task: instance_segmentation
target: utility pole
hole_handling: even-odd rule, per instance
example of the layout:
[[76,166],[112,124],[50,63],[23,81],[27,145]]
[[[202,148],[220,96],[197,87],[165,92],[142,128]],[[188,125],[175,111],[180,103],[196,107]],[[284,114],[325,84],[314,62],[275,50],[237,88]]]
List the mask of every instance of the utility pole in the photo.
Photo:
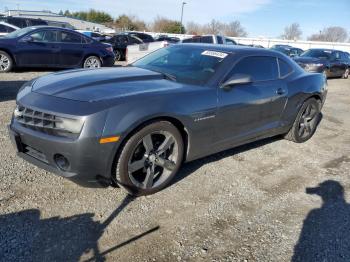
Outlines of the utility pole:
[[186,3],[187,2],[182,2],[181,16],[180,29],[180,34],[182,34],[182,29],[183,17],[184,7]]

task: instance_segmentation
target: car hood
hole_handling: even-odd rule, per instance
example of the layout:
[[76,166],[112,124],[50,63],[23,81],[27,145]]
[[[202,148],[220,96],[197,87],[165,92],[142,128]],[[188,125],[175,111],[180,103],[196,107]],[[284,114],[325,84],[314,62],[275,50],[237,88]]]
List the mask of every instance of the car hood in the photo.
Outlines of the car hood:
[[53,96],[66,99],[88,102],[98,101],[146,93],[163,92],[172,89],[178,88],[183,85],[164,79],[163,75],[159,73],[135,67],[123,67],[121,68],[82,69],[65,71],[51,74],[39,78],[32,84],[32,91],[40,94]]
[[323,63],[327,61],[326,59],[315,58],[311,57],[296,57],[294,60],[298,63],[306,64],[317,63]]

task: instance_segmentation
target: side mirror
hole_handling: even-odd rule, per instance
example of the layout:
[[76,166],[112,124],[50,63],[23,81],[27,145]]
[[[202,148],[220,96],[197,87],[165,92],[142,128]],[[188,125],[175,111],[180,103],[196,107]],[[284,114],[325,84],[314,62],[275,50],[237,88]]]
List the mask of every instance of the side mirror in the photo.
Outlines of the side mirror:
[[19,41],[24,42],[34,42],[34,38],[31,36],[26,36],[24,37]]
[[222,84],[221,88],[225,90],[229,90],[235,85],[239,85],[248,84],[252,82],[252,78],[250,75],[242,74],[235,74],[225,82]]

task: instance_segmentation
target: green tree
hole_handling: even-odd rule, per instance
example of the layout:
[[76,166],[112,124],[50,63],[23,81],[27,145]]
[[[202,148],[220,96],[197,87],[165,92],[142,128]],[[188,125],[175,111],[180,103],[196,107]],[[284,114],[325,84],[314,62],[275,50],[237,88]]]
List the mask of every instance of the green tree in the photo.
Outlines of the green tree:
[[138,19],[134,16],[130,16],[123,14],[119,16],[118,17],[115,21],[114,25],[115,27],[123,30],[140,31],[146,30],[146,26],[145,22]]
[[166,18],[162,17],[157,17],[153,23],[153,31],[157,32],[170,33],[185,33],[186,31],[183,25],[179,22],[174,20],[170,20]]
[[70,17],[71,15],[70,11],[68,10],[67,9],[64,13],[64,16]]
[[86,12],[84,11],[75,12],[69,15],[72,17],[74,17],[83,20],[98,23],[108,23],[113,21],[113,20],[110,14],[106,13],[106,12],[94,10],[95,9],[90,9],[90,10]]

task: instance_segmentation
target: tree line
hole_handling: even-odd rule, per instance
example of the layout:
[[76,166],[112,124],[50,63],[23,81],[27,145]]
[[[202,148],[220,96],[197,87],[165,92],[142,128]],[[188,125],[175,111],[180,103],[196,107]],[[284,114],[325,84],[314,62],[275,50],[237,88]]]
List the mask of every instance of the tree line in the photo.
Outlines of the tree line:
[[[178,21],[169,19],[158,15],[151,23],[147,23],[136,16],[123,14],[120,15],[115,19],[109,14],[105,12],[92,9],[88,11],[71,12],[68,10],[59,12],[59,14],[92,22],[104,24],[120,31],[150,31],[168,33],[185,33],[193,35],[212,34],[219,34],[236,37],[246,37],[248,34],[246,30],[237,19],[227,23],[224,23],[214,19],[206,24],[201,24],[191,21],[185,26]],[[321,30],[318,32],[307,37],[307,40],[314,41],[344,42],[348,40],[350,43],[349,35],[346,29],[338,26],[331,26]],[[301,27],[298,23],[293,23],[285,27],[283,32],[280,37],[287,40],[300,40],[303,34]]]
[[[347,31],[345,28],[337,26],[331,26],[323,29],[318,32],[307,37],[307,40],[314,41],[340,42],[346,42],[347,40],[350,42],[349,36]],[[298,23],[294,23],[284,28],[284,32],[281,36],[281,38],[289,40],[297,40],[301,39],[302,33],[301,27]]]

